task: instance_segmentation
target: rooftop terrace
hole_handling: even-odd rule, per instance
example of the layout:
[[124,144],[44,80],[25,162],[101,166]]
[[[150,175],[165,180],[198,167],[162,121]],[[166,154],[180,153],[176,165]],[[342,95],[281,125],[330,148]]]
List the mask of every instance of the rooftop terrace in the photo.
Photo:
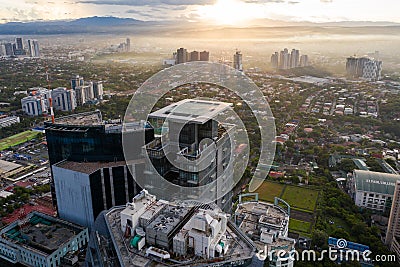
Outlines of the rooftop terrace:
[[33,211],[26,219],[15,222],[1,231],[2,237],[14,243],[18,243],[31,249],[33,249],[45,255],[49,255],[82,231],[84,228],[69,223],[49,216],[34,212]]
[[170,105],[154,112],[149,115],[149,118],[167,118],[170,120],[186,122],[190,121],[194,123],[202,124],[217,116],[220,113],[228,109],[233,104],[229,103],[203,100],[190,99],[186,99]]

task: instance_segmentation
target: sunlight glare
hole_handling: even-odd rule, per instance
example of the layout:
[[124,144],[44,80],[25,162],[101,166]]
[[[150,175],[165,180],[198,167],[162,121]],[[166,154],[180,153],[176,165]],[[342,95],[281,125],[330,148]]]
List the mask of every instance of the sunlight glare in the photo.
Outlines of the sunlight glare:
[[241,1],[237,0],[218,0],[214,5],[208,6],[204,6],[199,8],[199,15],[206,21],[224,25],[238,25],[259,16],[261,11],[257,9],[255,5],[247,4]]

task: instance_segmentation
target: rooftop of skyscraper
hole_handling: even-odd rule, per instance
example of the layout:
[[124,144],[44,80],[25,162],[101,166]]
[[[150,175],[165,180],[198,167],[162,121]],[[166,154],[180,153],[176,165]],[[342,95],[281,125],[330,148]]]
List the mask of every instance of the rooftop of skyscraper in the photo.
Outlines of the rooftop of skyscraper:
[[[134,262],[134,266],[174,266],[178,265],[187,266],[207,266],[214,264],[248,265],[255,254],[255,247],[251,240],[242,233],[234,223],[229,221],[228,216],[212,203],[194,207],[184,206],[162,200],[158,200],[144,190],[134,198],[132,203],[128,203],[126,207],[115,207],[104,213],[104,219],[120,264],[131,266]],[[100,241],[98,253],[104,254]],[[101,258],[107,260],[107,255],[103,254]]]
[[229,103],[212,101],[205,100],[191,99],[186,99],[158,110],[150,114],[148,118],[167,118],[170,120],[195,123],[202,124],[215,117],[219,114],[228,109],[233,104]]
[[[103,120],[101,110],[96,110],[94,111],[86,112],[75,114],[65,116],[56,118],[54,124],[49,121],[45,121],[46,129],[55,129],[69,131],[80,131],[82,127],[101,126],[105,127],[105,131],[109,133],[115,132],[116,133],[121,133],[122,131],[123,121],[120,119],[107,120]],[[145,128],[149,125],[142,121],[140,122],[133,122],[125,123],[124,126],[127,131],[133,131]],[[73,128],[75,125],[76,129]],[[67,127],[69,128],[62,128]]]

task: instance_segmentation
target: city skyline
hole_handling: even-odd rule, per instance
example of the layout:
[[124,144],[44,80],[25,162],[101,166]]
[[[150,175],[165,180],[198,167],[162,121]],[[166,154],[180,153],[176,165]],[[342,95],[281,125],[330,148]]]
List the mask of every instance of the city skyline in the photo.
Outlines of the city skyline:
[[74,19],[93,16],[110,16],[130,18],[146,21],[183,21],[207,23],[217,25],[239,25],[244,26],[271,20],[294,22],[315,22],[319,23],[326,22],[351,21],[394,22],[400,22],[397,12],[400,3],[394,0],[384,0],[379,2],[371,0],[367,1],[321,0],[288,1],[282,0],[212,0],[194,1],[188,0],[184,1],[164,0],[141,1],[109,0],[82,0],[78,1],[66,0],[62,2],[56,2],[41,0],[33,1],[16,0],[11,4],[4,0],[0,0],[1,5],[0,12],[0,24],[10,22],[61,20]]

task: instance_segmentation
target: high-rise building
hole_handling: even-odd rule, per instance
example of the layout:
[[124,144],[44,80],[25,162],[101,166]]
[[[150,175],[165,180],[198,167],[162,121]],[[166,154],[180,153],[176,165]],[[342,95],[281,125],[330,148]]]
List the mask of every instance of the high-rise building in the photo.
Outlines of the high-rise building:
[[[54,124],[50,121],[45,121],[45,129],[50,163],[52,170],[51,190],[54,204],[60,211],[60,216],[74,222],[83,224],[90,227],[98,213],[115,205],[120,205],[126,202],[128,191],[128,200],[133,197],[139,189],[133,180],[131,175],[125,166],[125,159],[122,144],[122,123],[120,119],[116,120],[104,121],[100,111],[96,111],[76,114],[55,119]],[[130,138],[140,140],[142,136],[142,131],[145,130],[145,143],[151,142],[154,137],[154,131],[149,124],[140,122],[129,124],[129,130],[126,134]],[[144,163],[141,159],[141,147],[132,147],[135,161],[135,175],[143,175]],[[80,211],[76,211],[76,207],[80,207]]]
[[130,38],[127,38],[126,41],[126,51],[129,52],[131,51],[131,43]]
[[285,49],[280,52],[281,53],[275,52],[271,57],[271,64],[272,68],[283,69],[281,70],[286,70],[299,67],[304,67],[308,66],[308,56],[306,55],[301,55],[300,57],[300,51],[296,49],[292,49],[292,50],[289,54],[289,51],[286,47]]
[[6,56],[14,56],[14,48],[12,43],[6,43],[4,44],[5,48]]
[[17,50],[22,50],[24,49],[23,44],[23,39],[21,37],[17,37],[16,40],[16,46]]
[[279,68],[282,69],[288,69],[289,61],[290,54],[289,56],[288,49],[286,48],[280,52]]
[[38,87],[34,87],[36,88],[31,88],[29,89],[30,93],[29,96],[25,97],[21,99],[21,103],[22,109],[27,115],[32,116],[37,116],[42,115],[47,113],[49,106],[49,101],[48,101],[51,95],[51,90],[44,88]]
[[28,96],[21,99],[21,103],[22,109],[24,113],[30,116],[38,116],[44,114],[47,110],[46,103],[45,105],[44,99],[39,98],[35,96]]
[[302,55],[300,58],[300,67],[305,67],[309,66],[309,62],[308,55]]
[[396,183],[393,197],[391,209],[385,241],[386,245],[388,245],[389,249],[396,254],[398,261],[400,261],[400,180],[397,180]]
[[187,50],[184,48],[180,48],[177,50],[176,63],[177,64],[179,64],[187,62]]
[[209,52],[207,51],[204,51],[200,52],[200,61],[209,61]]
[[236,51],[235,55],[234,53],[233,62],[233,66],[236,70],[243,71],[242,59],[242,55],[240,51]]
[[200,53],[197,51],[193,51],[191,52],[190,53],[190,61],[199,61],[200,59]]
[[90,101],[94,100],[93,83],[94,82],[90,82],[82,86],[79,86],[75,87],[76,97],[77,105],[83,105],[89,102]]
[[382,61],[379,61],[372,58],[363,57],[357,58],[359,57],[349,57],[346,62],[346,66],[347,76],[351,78],[362,78],[370,80],[380,80],[381,78],[382,65]]
[[[233,169],[227,168],[230,156],[230,145],[229,131],[234,131],[234,125],[222,125],[215,120],[216,116],[227,109],[231,105],[227,103],[201,100],[187,99],[170,105],[154,112],[149,115],[149,120],[155,130],[155,134],[166,134],[163,130],[164,121],[168,118],[168,136],[167,140],[163,140],[163,146],[160,147],[161,137],[157,137],[150,143],[146,144],[146,149],[152,164],[159,174],[174,184],[189,187],[196,187],[205,185],[214,181],[224,173],[229,177],[233,175]],[[175,152],[171,151],[163,152],[164,144],[174,144],[176,141],[170,138],[179,138],[179,153],[183,158],[176,159],[175,163],[170,161]],[[226,195],[221,199],[217,199],[217,203],[224,211],[229,211],[232,203],[232,192],[226,192]],[[196,160],[202,157],[208,157],[201,162],[210,162],[209,165],[200,167],[192,163],[192,160]],[[204,139],[209,140],[214,140],[216,147],[215,152],[210,151],[211,147],[203,143]],[[174,164],[181,166],[181,169],[175,169]],[[191,159],[188,163],[186,159]]]
[[93,90],[94,98],[98,100],[102,100],[103,98],[103,93],[104,95],[103,89],[103,85],[102,81],[95,81],[97,82],[93,82]]
[[85,86],[76,86],[74,90],[75,92],[76,102],[78,106],[80,106],[86,103],[86,101]]
[[126,165],[126,161],[98,162],[77,162],[65,160],[55,164],[52,166],[53,180],[57,202],[57,208],[58,214],[62,219],[84,226],[91,228],[97,216],[104,210],[117,206],[125,205],[130,199],[142,190],[136,183],[131,173]]
[[71,79],[71,88],[74,89],[78,86],[82,86],[84,85],[84,81],[83,77],[82,77],[78,75],[77,75]]
[[375,81],[381,79],[382,65],[382,61],[374,60],[369,60],[364,63],[363,72],[362,78],[369,80]]
[[28,40],[28,46],[29,56],[32,57],[40,57],[40,53],[39,42],[37,40],[33,40],[32,39]]
[[0,44],[0,56],[6,56],[6,52],[5,47],[3,44]]
[[277,69],[279,66],[279,56],[278,52],[274,52],[276,53],[272,54],[271,59],[271,64],[272,68]]
[[68,89],[64,87],[59,87],[55,89],[53,89],[51,93],[53,102],[53,106],[55,110],[66,111],[72,111],[77,107],[75,91],[71,89]]
[[293,49],[292,49],[290,57],[290,68],[295,68],[299,66],[299,62],[300,54],[299,50]]
[[26,53],[24,49],[23,43],[23,39],[21,37],[17,37],[16,39],[16,43],[13,45],[14,55],[18,56],[19,55],[25,55]]

